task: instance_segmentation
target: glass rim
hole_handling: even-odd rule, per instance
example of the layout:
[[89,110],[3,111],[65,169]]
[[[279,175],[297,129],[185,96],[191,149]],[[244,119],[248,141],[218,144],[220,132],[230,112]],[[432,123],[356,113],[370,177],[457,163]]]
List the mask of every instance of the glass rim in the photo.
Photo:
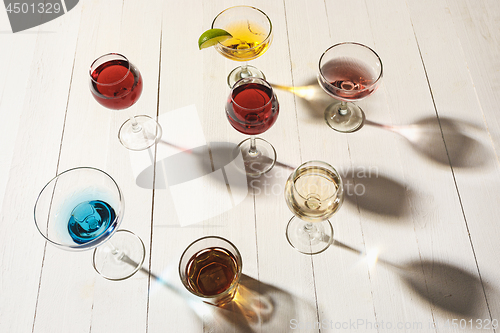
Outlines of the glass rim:
[[334,172],[334,174],[338,177],[339,181],[339,182],[338,186],[333,194],[326,198],[321,200],[321,201],[325,201],[330,199],[335,196],[339,193],[343,186],[343,182],[341,177],[337,170],[331,165],[329,163],[322,161],[316,160],[312,160],[303,163],[296,168],[293,172],[290,177],[292,181],[292,186],[294,190],[294,192],[298,194],[302,199],[307,200],[309,199],[305,197],[297,190],[296,186],[295,181],[297,178],[298,173],[300,169],[302,169],[305,165],[313,163],[322,164],[329,170]]
[[[106,172],[97,168],[91,167],[76,167],[74,168],[68,169],[58,174],[47,182],[47,183],[41,190],[37,197],[34,207],[34,216],[35,226],[44,239],[55,246],[64,248],[70,250],[89,250],[96,247],[103,242],[110,238],[118,228],[121,222],[124,209],[124,203],[122,191],[114,179]],[[107,176],[115,185],[118,192],[120,206],[120,210],[116,214],[115,218],[111,224],[117,221],[115,228],[111,232],[107,232],[109,228],[103,232],[103,234],[88,242],[75,245],[71,245],[59,243],[47,237],[40,228],[36,215],[37,206],[44,190],[53,182],[58,180],[59,177],[71,171],[80,170],[86,170],[92,170],[100,172]]]
[[[189,292],[198,297],[207,299],[216,298],[229,294],[238,284],[242,274],[242,262],[241,255],[238,249],[233,243],[226,239],[222,237],[218,236],[205,236],[195,240],[188,245],[183,252],[180,257],[178,268],[179,276],[182,283]],[[210,296],[204,295],[193,290],[185,281],[186,280],[182,278],[183,274],[181,266],[182,261],[187,252],[193,245],[207,239],[217,239],[227,243],[234,248],[235,252],[234,254],[237,261],[237,271],[233,280],[230,286],[224,291],[218,294]],[[224,248],[225,250],[229,249]]]
[[348,90],[340,88],[334,86],[327,80],[323,74],[322,69],[322,62],[323,58],[326,54],[329,51],[335,47],[346,45],[354,45],[362,47],[372,52],[376,57],[380,66],[380,72],[376,80],[371,84],[363,89],[356,91],[362,92],[370,89],[378,84],[381,79],[383,75],[383,64],[378,54],[371,48],[363,44],[356,42],[341,42],[343,43],[338,43],[331,46],[326,49],[322,54],[320,58],[318,63],[319,71],[319,75],[321,76],[322,80],[326,82],[330,88],[339,91],[347,92],[351,92],[354,90]]
[[[245,5],[239,5],[235,6],[229,7],[225,9],[218,14],[217,15],[212,22],[211,29],[215,28],[214,27],[214,24],[218,17],[224,13],[232,9],[237,8],[245,8],[243,7],[250,8],[256,10],[262,14],[266,17],[269,23],[269,29],[268,33],[266,37],[262,42],[258,44],[253,47],[246,49],[243,50],[246,51],[244,52],[253,50],[268,42],[271,38],[273,33],[273,27],[272,22],[266,13],[256,7]],[[224,45],[220,42],[219,43],[218,41],[217,46],[223,49],[232,50],[234,49],[228,47]]]
[[[93,82],[97,85],[104,86],[110,86],[115,85],[125,80],[126,78],[129,74],[131,70],[131,64],[127,57],[119,53],[108,53],[103,55],[102,55],[95,59],[92,63],[89,70],[89,75],[92,81]],[[101,59],[108,56],[115,56],[123,58],[126,62],[128,66],[127,67],[127,71],[125,75],[120,79],[111,83],[100,83],[95,80],[92,76],[93,68],[96,62],[97,62]],[[119,96],[122,97],[124,96]]]
[[[261,78],[253,77],[246,77],[248,78],[243,78],[239,80],[235,83],[231,89],[230,93],[231,103],[235,104],[236,105],[240,108],[244,110],[253,111],[251,110],[256,110],[267,107],[270,103],[271,104],[274,98],[274,91],[271,84],[265,80]],[[258,107],[252,108],[250,108],[242,106],[235,101],[233,97],[233,93],[235,89],[243,85],[249,84],[250,83],[254,83],[259,84],[265,86],[269,88],[271,92],[271,96],[269,100],[263,105]],[[241,83],[244,81],[250,81],[247,83]],[[261,82],[250,82],[256,80]]]

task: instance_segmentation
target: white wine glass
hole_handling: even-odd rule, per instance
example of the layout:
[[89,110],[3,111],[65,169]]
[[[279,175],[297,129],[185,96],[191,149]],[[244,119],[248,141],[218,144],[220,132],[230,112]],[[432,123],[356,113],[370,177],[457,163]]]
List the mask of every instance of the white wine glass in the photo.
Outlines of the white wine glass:
[[343,186],[342,180],[338,172],[330,165],[324,162],[318,161],[310,161],[304,163],[294,170],[287,180],[285,188],[285,199],[288,206],[294,215],[290,220],[287,226],[286,235],[288,242],[298,251],[305,254],[316,254],[322,252],[328,248],[333,241],[333,227],[328,219],[334,215],[342,205],[344,199]]

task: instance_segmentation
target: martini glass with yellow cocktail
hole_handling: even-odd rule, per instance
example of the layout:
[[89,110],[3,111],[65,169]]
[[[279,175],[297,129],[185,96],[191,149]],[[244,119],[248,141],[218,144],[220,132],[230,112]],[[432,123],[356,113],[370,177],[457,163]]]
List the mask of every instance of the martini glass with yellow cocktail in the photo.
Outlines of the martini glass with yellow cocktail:
[[231,37],[220,41],[214,45],[218,52],[227,58],[238,61],[243,62],[243,65],[233,69],[229,75],[227,80],[229,87],[233,87],[234,83],[243,78],[250,77],[255,77],[265,79],[264,73],[253,66],[247,65],[247,61],[252,60],[260,56],[267,51],[272,41],[273,35],[273,31],[271,22],[268,16],[262,10],[249,6],[234,6],[223,11],[217,15],[212,24],[212,29],[223,29],[229,33]]

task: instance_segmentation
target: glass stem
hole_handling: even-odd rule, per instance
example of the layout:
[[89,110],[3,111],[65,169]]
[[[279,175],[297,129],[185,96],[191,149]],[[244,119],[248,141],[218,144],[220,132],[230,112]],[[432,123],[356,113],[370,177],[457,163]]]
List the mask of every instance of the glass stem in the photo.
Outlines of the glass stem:
[[250,156],[257,156],[259,152],[258,152],[256,144],[256,140],[255,136],[250,136],[250,147],[248,152]]
[[124,252],[117,248],[108,240],[107,242],[107,246],[108,244],[112,250],[112,255],[118,260],[122,260],[125,255]]
[[242,78],[246,78],[252,76],[251,72],[248,69],[248,64],[246,61],[241,67],[240,77]]
[[313,224],[311,223],[306,223],[304,226],[304,230],[309,233],[313,230]]
[[135,133],[140,132],[142,129],[143,128],[139,125],[134,116],[130,111],[129,113],[129,119],[131,123],[132,127],[132,131]]
[[347,102],[343,101],[341,101],[341,103],[338,109],[338,113],[342,116],[344,116],[348,114]]

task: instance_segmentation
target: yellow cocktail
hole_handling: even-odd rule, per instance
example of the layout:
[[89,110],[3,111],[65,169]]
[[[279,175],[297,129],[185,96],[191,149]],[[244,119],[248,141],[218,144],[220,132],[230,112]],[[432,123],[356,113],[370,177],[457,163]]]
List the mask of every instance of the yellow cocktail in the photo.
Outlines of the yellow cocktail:
[[[219,28],[228,31],[233,37],[220,43],[215,46],[218,52],[227,58],[238,61],[248,61],[256,58],[263,54],[269,47],[272,40],[272,25],[270,20],[265,13],[255,7],[245,6],[235,6],[227,9],[220,13],[214,20],[212,24],[212,28]],[[257,77],[265,79],[264,74],[256,67],[245,65],[236,68],[228,75],[228,83],[231,88],[240,78],[251,77]]]

